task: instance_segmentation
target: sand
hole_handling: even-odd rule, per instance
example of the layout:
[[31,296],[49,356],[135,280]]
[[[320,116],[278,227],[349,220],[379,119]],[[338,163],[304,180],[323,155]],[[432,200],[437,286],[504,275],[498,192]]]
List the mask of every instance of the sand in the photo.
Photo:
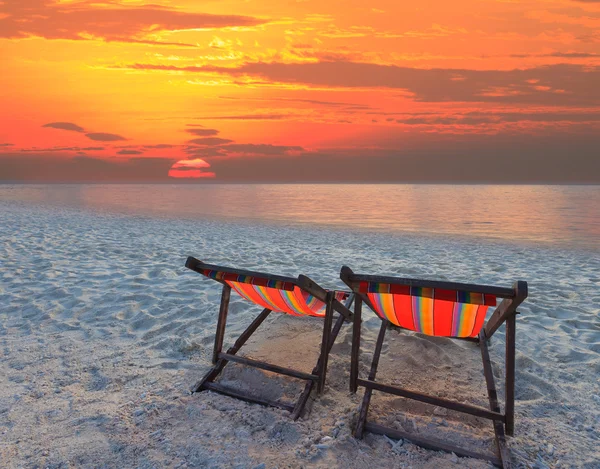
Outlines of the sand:
[[[343,286],[336,275],[344,262],[359,271],[507,285],[519,278],[530,281],[530,295],[517,320],[516,429],[508,444],[516,467],[600,467],[600,262],[598,252],[482,240],[370,233],[288,225],[210,220],[200,221],[138,217],[0,201],[0,467],[82,468],[193,468],[297,468],[301,467],[486,468],[489,464],[367,434],[362,441],[350,436],[361,396],[348,393],[350,326],[344,326],[332,350],[326,392],[310,400],[305,417],[294,423],[287,412],[249,404],[209,392],[189,395],[189,387],[209,369],[220,290],[217,285],[182,267],[188,254],[212,262],[289,275],[306,274],[330,288]],[[487,401],[478,347],[473,344],[392,331],[387,334],[378,375],[380,380],[484,406]],[[451,440],[479,451],[492,448],[493,432],[486,421],[375,393],[370,414],[383,424]],[[317,358],[321,326],[320,321],[272,314],[242,350],[246,355],[310,371]],[[232,365],[222,377],[227,384],[249,388],[271,398],[293,399],[304,387],[300,381]],[[260,311],[237,297],[232,299],[226,343],[230,343]],[[374,314],[365,311],[362,374],[366,372],[379,324]],[[501,329],[490,343],[498,382],[502,378],[504,337]]]

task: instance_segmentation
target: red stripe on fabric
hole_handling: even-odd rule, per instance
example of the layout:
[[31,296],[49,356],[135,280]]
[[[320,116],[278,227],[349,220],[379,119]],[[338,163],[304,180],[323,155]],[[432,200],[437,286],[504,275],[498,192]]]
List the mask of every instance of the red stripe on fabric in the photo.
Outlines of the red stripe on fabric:
[[[452,335],[452,325],[454,302],[455,301],[438,298],[438,290],[435,291],[434,310],[435,319],[434,326],[434,335],[447,337]],[[455,297],[455,291],[454,293],[454,299]]]
[[435,298],[441,300],[449,301],[454,302],[457,298],[457,294],[456,290],[435,289]]
[[299,288],[296,288],[293,293],[295,297],[298,304],[298,308],[306,315],[320,317],[324,315],[319,312],[323,307],[324,303],[318,300],[314,304],[312,309],[308,306],[307,297],[310,295],[306,292],[305,292]]
[[477,313],[472,332],[471,331],[470,337],[476,337],[479,333],[484,324],[487,312],[489,308],[487,305],[480,305],[478,308]]
[[295,311],[291,310],[288,305],[281,296],[281,290],[273,288],[267,287],[262,287],[264,292],[268,298],[280,311],[293,315],[299,315]]
[[254,289],[253,285],[249,284],[242,283],[236,282],[227,282],[230,286],[236,290],[239,294],[254,303],[265,308],[272,310],[272,306],[267,303]]
[[397,303],[397,298],[400,296],[404,296],[406,295],[401,295],[393,294],[391,295],[395,319],[396,317],[395,325],[402,327],[401,324],[401,313],[402,309]]
[[399,326],[411,330],[415,330],[412,308],[412,297],[409,295],[401,294],[393,295],[394,299],[394,307],[396,310],[396,316],[398,319]]
[[248,282],[249,283],[259,286],[265,287],[268,286],[268,280],[263,278],[256,277],[252,277]]
[[487,305],[492,306],[496,306],[497,302],[497,298],[493,295],[485,294],[484,297],[484,304]]
[[348,298],[350,294],[346,292],[342,291],[338,291],[336,292],[335,293],[335,298],[340,302],[342,302]]
[[390,287],[390,293],[398,295],[410,295],[410,286],[405,285],[401,285],[391,284]]

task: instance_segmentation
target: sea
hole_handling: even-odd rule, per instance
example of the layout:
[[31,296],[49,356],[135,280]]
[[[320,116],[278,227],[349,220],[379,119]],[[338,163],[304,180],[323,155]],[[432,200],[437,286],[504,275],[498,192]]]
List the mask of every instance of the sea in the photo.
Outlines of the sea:
[[450,185],[342,184],[80,184],[19,185],[1,184],[0,201],[25,206],[67,208],[96,213],[113,213],[133,217],[166,218],[186,220],[222,220],[235,223],[256,223],[277,226],[328,227],[333,230],[387,233],[391,235],[413,234],[479,241],[501,241],[570,249],[600,250],[600,186],[590,185],[573,186],[563,185]]

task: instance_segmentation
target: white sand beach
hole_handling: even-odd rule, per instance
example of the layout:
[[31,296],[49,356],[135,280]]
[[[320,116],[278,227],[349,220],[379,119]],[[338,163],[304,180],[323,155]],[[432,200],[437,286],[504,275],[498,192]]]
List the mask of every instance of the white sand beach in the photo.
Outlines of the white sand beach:
[[[183,267],[188,254],[208,262],[295,276],[303,272],[330,289],[344,287],[337,275],[342,263],[364,272],[511,286],[516,279],[528,280],[531,292],[517,320],[516,435],[508,440],[514,464],[521,468],[599,468],[600,462],[600,258],[598,251],[484,239],[368,232],[311,226],[140,216],[0,200],[0,468],[236,468],[488,468],[490,464],[368,434],[360,441],[350,436],[362,395],[348,393],[351,327],[345,324],[332,350],[325,393],[312,396],[305,416],[295,423],[285,411],[250,404],[209,392],[189,395],[189,387],[209,369],[220,294],[218,285]],[[392,331],[386,335],[378,376],[383,381],[486,407],[487,399],[479,349],[475,344]],[[375,393],[370,416],[387,425],[453,441],[472,449],[492,450],[493,434],[490,422]],[[310,371],[317,359],[321,327],[320,321],[272,314],[242,350],[244,355]],[[222,380],[272,398],[293,399],[303,389],[303,382],[229,364]],[[226,344],[239,335],[260,310],[232,295]],[[379,324],[378,318],[365,307],[361,373],[366,372]],[[499,330],[490,343],[499,391],[503,382],[504,329]]]

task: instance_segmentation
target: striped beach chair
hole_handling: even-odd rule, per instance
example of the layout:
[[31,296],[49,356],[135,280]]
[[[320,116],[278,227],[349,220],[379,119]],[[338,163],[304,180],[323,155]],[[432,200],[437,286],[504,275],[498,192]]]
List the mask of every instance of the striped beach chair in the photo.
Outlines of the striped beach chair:
[[[318,393],[322,393],[325,383],[329,352],[344,322],[351,320],[352,314],[349,308],[354,297],[353,293],[337,291],[326,291],[308,277],[301,275],[297,278],[287,277],[236,269],[204,263],[192,257],[187,258],[186,267],[222,284],[222,293],[212,360],[214,365],[202,379],[193,386],[192,393],[209,390],[247,401],[290,410],[295,421],[301,414],[315,383]],[[314,369],[309,373],[236,355],[239,350],[271,312],[279,312],[297,316],[319,318],[323,319],[323,329],[320,356]],[[229,361],[308,381],[304,390],[295,404],[271,400],[249,395],[237,390],[222,385],[214,381]],[[226,352],[222,350],[230,297],[232,291],[250,302],[264,309]],[[338,312],[339,316],[332,330],[334,311]]]
[[[501,467],[510,467],[510,456],[506,447],[505,434],[513,436],[514,428],[515,335],[517,307],[527,298],[527,282],[519,281],[509,288],[469,284],[356,274],[348,267],[344,266],[339,275],[355,294],[350,382],[350,389],[354,394],[361,385],[365,391],[354,433],[355,437],[362,438],[363,432],[368,431],[398,439],[406,439],[416,444],[427,448],[452,452],[459,456],[486,459]],[[480,346],[490,406],[488,409],[381,383],[375,380],[385,333],[388,327],[405,329],[423,334],[477,342]],[[366,421],[372,390],[415,400],[488,419],[493,422],[497,454],[491,455],[471,451],[437,439],[428,438]],[[362,380],[358,374],[361,326],[361,310],[364,301],[382,321],[368,378]],[[500,411],[488,349],[487,342],[503,323],[506,323],[506,369],[504,414]],[[493,310],[487,322],[485,317]],[[497,305],[497,298],[503,299]]]

